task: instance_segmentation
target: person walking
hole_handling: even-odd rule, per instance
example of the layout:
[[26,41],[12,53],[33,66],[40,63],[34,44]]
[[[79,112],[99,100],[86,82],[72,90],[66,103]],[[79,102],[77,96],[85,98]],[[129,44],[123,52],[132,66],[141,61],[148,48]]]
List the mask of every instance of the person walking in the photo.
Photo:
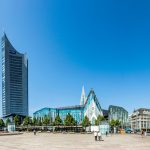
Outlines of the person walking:
[[33,133],[34,131],[34,135],[36,135],[36,130],[34,129]]
[[141,134],[142,139],[144,136],[144,131],[142,129]]
[[108,133],[106,130],[106,136],[107,138]]
[[101,141],[102,137],[100,130],[98,133],[98,140]]
[[97,132],[95,130],[94,133],[95,141],[97,141]]

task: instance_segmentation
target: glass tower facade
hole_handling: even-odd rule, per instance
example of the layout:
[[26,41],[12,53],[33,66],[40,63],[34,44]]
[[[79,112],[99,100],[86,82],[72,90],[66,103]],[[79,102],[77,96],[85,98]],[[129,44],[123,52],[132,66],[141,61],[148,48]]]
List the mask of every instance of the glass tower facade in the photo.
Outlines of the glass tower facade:
[[109,121],[114,120],[119,120],[121,122],[121,126],[124,127],[126,127],[128,123],[128,113],[124,108],[117,106],[110,105],[109,108],[108,112],[109,110]]
[[23,116],[27,116],[28,114],[28,61],[26,55],[24,54],[19,53],[11,44],[8,39],[5,33],[4,34],[2,38],[2,114],[4,118],[7,117],[17,115]]
[[85,102],[85,104],[81,105],[70,106],[66,107],[54,108],[44,108],[33,113],[33,116],[37,118],[43,118],[45,116],[49,116],[50,120],[53,121],[54,121],[56,116],[59,115],[62,120],[63,121],[64,121],[68,113],[69,114],[73,116],[73,117],[76,121],[78,125],[81,124],[85,116],[87,116],[93,125],[95,124],[95,120],[96,120],[98,115],[102,115],[103,117],[103,110],[102,110],[98,100],[95,94],[94,90],[91,90]]
[[[128,122],[128,113],[124,108],[117,106],[110,105],[108,110],[106,110],[102,109],[98,99],[93,89],[91,89],[83,105],[79,105],[66,107],[56,108],[44,108],[37,111],[33,113],[33,116],[37,118],[44,118],[44,116],[49,116],[50,120],[52,121],[51,124],[54,121],[56,116],[59,115],[63,122],[68,114],[71,114],[76,121],[79,126],[82,122],[85,116],[87,116],[92,125],[95,125],[95,121],[99,115],[104,117],[107,121],[107,123],[113,119],[115,120],[119,120],[121,123],[122,128],[126,127],[126,126]],[[83,93],[83,91],[81,95],[82,97]]]

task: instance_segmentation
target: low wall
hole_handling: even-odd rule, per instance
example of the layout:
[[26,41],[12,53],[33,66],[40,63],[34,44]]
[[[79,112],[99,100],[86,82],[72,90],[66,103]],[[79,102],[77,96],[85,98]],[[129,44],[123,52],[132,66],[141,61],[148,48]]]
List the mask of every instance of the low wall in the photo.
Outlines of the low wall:
[[24,133],[20,132],[13,132],[5,133],[1,132],[0,135],[1,136],[16,135],[20,135]]

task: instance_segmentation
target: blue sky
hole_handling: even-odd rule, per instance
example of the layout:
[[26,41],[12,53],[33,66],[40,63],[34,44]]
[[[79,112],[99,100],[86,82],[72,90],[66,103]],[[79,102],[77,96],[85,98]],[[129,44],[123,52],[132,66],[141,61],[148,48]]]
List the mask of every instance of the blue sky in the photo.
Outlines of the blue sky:
[[[86,95],[92,87],[94,89],[98,98],[102,108],[107,109],[110,104],[121,106],[127,109],[130,113],[135,109],[141,107],[150,108],[150,21],[150,1],[131,0],[120,1],[120,0],[67,0],[12,0],[0,0],[0,38],[2,35],[4,29],[12,44],[18,51],[27,53],[29,61],[29,109],[31,116],[34,111],[43,107],[55,107],[79,104],[82,85],[85,85]],[[0,115],[1,113],[1,106],[0,108]]]

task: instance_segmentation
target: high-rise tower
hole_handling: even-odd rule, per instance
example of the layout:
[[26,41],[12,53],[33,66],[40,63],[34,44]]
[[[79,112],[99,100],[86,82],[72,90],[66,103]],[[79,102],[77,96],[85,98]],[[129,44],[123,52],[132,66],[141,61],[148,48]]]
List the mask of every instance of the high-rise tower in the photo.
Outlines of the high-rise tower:
[[85,90],[84,91],[84,87],[83,85],[82,90],[80,102],[80,105],[84,105],[86,101]]
[[2,38],[2,114],[4,118],[7,117],[12,117],[16,115],[23,116],[27,116],[28,114],[28,61],[26,55],[24,54],[19,53],[11,44],[8,39],[5,33],[4,34]]

